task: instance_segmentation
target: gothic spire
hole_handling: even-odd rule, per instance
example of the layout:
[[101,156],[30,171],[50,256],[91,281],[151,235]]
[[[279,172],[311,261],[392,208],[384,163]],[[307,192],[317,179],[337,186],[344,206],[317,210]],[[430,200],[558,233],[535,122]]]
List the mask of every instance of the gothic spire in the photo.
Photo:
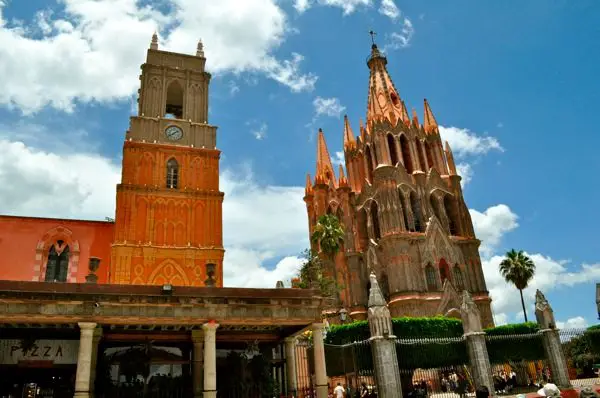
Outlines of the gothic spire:
[[431,109],[427,100],[428,99],[424,99],[424,128],[426,133],[430,133],[434,132],[438,130],[438,125]]
[[306,179],[305,192],[305,196],[309,196],[312,195],[313,191],[313,188],[310,173],[307,173]]
[[344,172],[343,166],[340,163],[339,168],[338,179],[338,183],[339,187],[347,187],[350,185],[349,184]]
[[158,38],[156,30],[152,36],[151,42],[150,49],[154,50],[158,50]]
[[317,161],[315,177],[315,183],[318,184],[320,183],[329,184],[330,181],[333,182],[334,186],[337,185],[335,178],[334,170],[332,164],[330,155],[328,151],[323,131],[320,128],[318,133],[317,154]]
[[420,124],[418,118],[417,114],[415,109],[413,107],[412,112],[412,120],[413,124],[417,127],[419,127]]
[[448,142],[446,140],[445,142],[445,150],[448,167],[450,175],[457,175],[457,172],[455,163],[452,151]]
[[370,70],[367,112],[367,126],[374,121],[381,121],[386,120],[395,126],[399,120],[406,121],[403,117],[401,100],[399,95],[386,68],[387,60],[385,56],[380,52],[376,44],[374,42],[371,48],[371,53],[367,61],[367,64]]
[[355,149],[357,144],[355,139],[354,134],[349,123],[347,115],[345,115],[344,118],[344,148],[346,151],[350,150]]

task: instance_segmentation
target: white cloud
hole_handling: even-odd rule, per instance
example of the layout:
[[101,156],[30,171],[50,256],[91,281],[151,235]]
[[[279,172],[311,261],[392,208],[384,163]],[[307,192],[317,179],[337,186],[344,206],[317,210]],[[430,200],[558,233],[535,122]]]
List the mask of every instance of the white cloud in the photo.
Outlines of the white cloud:
[[[545,293],[562,288],[572,288],[577,285],[600,279],[600,263],[594,264],[584,264],[578,267],[566,267],[570,263],[566,261],[558,261],[538,253],[534,254],[526,253],[536,265],[536,272],[528,288],[523,291],[525,303],[530,321],[534,316],[533,308],[535,300],[535,291],[538,289]],[[498,270],[500,263],[505,256],[495,255],[489,258],[483,258],[482,263],[488,289],[492,298],[494,310],[499,314],[516,314],[515,320],[523,321],[522,309],[520,297],[516,288],[504,280]],[[563,326],[568,328],[577,325],[579,317],[568,320]]]
[[490,255],[494,251],[504,235],[518,227],[517,221],[518,217],[509,207],[503,204],[499,204],[488,208],[483,212],[471,209],[469,210],[473,223],[474,228],[476,235],[482,242],[480,249],[481,253],[485,256]]
[[404,18],[402,22],[402,26],[400,32],[393,32],[389,35],[388,42],[384,47],[384,51],[396,50],[408,47],[411,41],[414,34],[414,28],[412,23],[410,19]]
[[462,162],[457,164],[456,165],[457,170],[457,174],[462,177],[461,182],[461,186],[463,187],[470,182],[474,173],[474,172],[470,164]]
[[504,151],[504,150],[496,138],[487,136],[479,136],[467,129],[455,127],[448,127],[440,126],[439,128],[442,139],[448,142],[453,152],[458,158],[470,155],[482,155],[487,153],[492,150]]
[[47,105],[58,109],[72,111],[76,100],[83,102],[121,100],[133,95],[138,87],[139,66],[143,61],[153,31],[157,29],[167,35],[160,38],[160,47],[173,51],[193,53],[199,38],[204,40],[208,68],[215,73],[250,71],[260,73],[290,87],[293,91],[312,90],[317,76],[300,72],[301,55],[295,53],[290,60],[280,60],[272,54],[283,42],[288,31],[287,16],[275,0],[219,0],[165,0],[164,4],[170,11],[168,15],[148,5],[141,5],[135,0],[63,0],[61,12],[40,11],[31,23],[19,25],[5,20],[2,13],[6,5],[0,1],[0,75],[0,104],[12,106],[26,112],[36,111]]
[[267,134],[268,127],[266,123],[261,123],[258,127],[251,130],[251,134],[258,140],[262,140],[262,139],[266,138]]
[[294,3],[294,7],[299,13],[303,13],[304,12],[309,8],[310,8],[312,2],[309,0],[295,0]]
[[334,154],[334,158],[332,159],[332,163],[335,165],[340,165],[345,166],[345,159],[344,152],[342,151],[336,151]]
[[323,116],[327,116],[340,118],[346,107],[341,104],[338,98],[334,97],[332,98],[328,98],[316,97],[313,101],[313,105],[315,109],[315,117]]
[[231,96],[235,96],[240,90],[239,86],[237,85],[235,81],[232,80],[228,82],[229,92]]
[[344,15],[352,14],[356,9],[360,7],[364,7],[372,5],[372,0],[317,0],[317,3],[321,5],[337,7],[342,8]]
[[393,20],[397,19],[401,15],[400,11],[393,0],[381,0],[381,2],[379,10],[380,13],[388,17]]
[[588,327],[588,323],[586,319],[580,316],[576,316],[578,317],[569,318],[567,321],[563,322],[559,321],[556,322],[556,326],[560,329],[584,329]]

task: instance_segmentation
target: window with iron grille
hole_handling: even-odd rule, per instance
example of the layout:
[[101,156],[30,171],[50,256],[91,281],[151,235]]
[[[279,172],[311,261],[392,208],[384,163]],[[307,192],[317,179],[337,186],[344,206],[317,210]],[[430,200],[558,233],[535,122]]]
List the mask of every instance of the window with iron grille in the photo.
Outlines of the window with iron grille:
[[69,246],[64,247],[60,253],[55,247],[59,248],[63,247],[64,241],[60,240],[49,249],[46,267],[45,280],[47,282],[66,282],[67,278],[69,261]]
[[426,278],[427,288],[430,291],[436,291],[437,289],[437,276],[435,270],[435,268],[430,264],[428,264],[425,269],[425,274]]
[[456,264],[453,270],[455,284],[458,290],[460,291],[464,290],[464,280],[462,272],[458,264]]
[[177,189],[178,187],[178,165],[177,161],[173,158],[172,158],[168,160],[167,165],[167,173],[166,184],[167,188],[173,189]]

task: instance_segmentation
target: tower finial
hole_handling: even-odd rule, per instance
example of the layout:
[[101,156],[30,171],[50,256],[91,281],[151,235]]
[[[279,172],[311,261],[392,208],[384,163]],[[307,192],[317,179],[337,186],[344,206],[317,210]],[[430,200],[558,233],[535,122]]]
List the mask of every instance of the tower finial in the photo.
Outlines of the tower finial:
[[203,44],[201,39],[198,40],[196,56],[200,57],[204,57],[204,53]]
[[158,50],[158,38],[156,30],[152,36],[151,45],[150,44],[150,49],[154,50]]
[[373,47],[374,46],[376,46],[375,41],[376,32],[375,32],[372,30],[370,30],[369,33],[371,37]]

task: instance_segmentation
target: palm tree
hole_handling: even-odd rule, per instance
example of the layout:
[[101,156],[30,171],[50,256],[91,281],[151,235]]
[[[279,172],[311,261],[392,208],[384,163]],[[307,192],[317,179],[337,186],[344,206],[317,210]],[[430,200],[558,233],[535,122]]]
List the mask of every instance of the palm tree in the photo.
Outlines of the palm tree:
[[520,295],[525,321],[526,323],[528,320],[523,295],[523,291],[528,285],[535,273],[535,264],[522,250],[518,252],[512,248],[506,255],[505,259],[503,259],[499,266],[499,271],[506,281],[506,282],[514,284],[516,288],[520,290]]
[[326,214],[319,217],[312,233],[311,238],[312,243],[320,245],[321,250],[329,259],[333,259],[340,249],[343,243],[345,234],[344,230],[338,218],[332,214]]

